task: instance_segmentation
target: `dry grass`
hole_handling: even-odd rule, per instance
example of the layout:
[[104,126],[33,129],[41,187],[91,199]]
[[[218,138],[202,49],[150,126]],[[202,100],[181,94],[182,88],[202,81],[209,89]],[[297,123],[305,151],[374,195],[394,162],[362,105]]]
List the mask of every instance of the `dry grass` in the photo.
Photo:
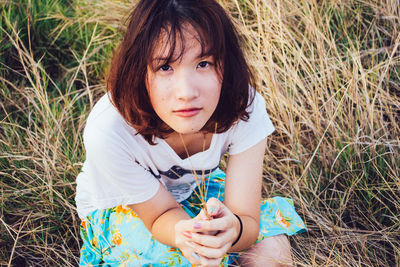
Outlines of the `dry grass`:
[[[400,53],[400,8],[398,0],[260,1],[220,1],[231,13],[233,18],[244,34],[245,45],[251,62],[257,75],[259,89],[265,97],[268,110],[277,130],[270,140],[264,168],[265,179],[264,186],[266,196],[283,195],[292,197],[300,214],[306,221],[309,231],[291,238],[296,263],[301,266],[400,266]],[[60,1],[48,1],[44,8],[35,2],[25,1],[17,2],[27,11],[25,17],[11,13],[10,1],[0,1],[1,22],[0,27],[0,178],[1,201],[0,234],[0,265],[19,266],[76,266],[79,258],[79,222],[74,205],[75,177],[80,169],[84,156],[81,134],[89,111],[103,91],[102,77],[113,48],[124,28],[119,21],[125,17],[130,6],[129,1],[112,1],[79,0],[67,9],[59,9]],[[48,32],[48,43],[39,43],[43,31]],[[48,13],[40,16],[39,8]]]

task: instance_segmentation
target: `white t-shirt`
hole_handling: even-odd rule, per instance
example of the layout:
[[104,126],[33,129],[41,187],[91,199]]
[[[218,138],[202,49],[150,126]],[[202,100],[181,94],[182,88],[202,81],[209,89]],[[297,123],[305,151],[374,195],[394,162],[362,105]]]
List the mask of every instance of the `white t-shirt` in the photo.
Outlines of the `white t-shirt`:
[[[104,209],[122,205],[141,203],[153,197],[157,192],[161,182],[175,198],[179,203],[189,197],[196,185],[196,180],[218,168],[221,158],[227,150],[230,155],[242,152],[253,146],[273,132],[274,128],[265,109],[265,102],[262,96],[257,93],[252,105],[248,109],[250,117],[247,122],[241,120],[224,133],[213,135],[210,146],[207,150],[195,154],[185,159],[181,159],[169,145],[162,138],[155,138],[156,145],[151,145],[126,122],[111,103],[107,94],[98,101],[89,115],[83,136],[86,153],[86,159],[80,174],[77,178],[77,186],[76,201],[79,217],[83,218],[96,209]],[[193,171],[198,174],[196,179]]]

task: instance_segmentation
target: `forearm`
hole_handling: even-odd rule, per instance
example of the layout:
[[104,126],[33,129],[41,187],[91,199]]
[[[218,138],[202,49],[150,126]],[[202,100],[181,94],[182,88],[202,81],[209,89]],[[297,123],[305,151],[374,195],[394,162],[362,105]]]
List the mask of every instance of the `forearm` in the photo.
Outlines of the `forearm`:
[[[236,252],[244,250],[250,247],[257,239],[259,232],[259,222],[258,222],[252,217],[243,215],[239,215],[242,222],[243,227],[242,228],[242,233],[239,240],[238,241],[234,246],[229,249],[229,252]],[[237,229],[239,230],[240,226],[240,222],[237,222]]]
[[164,244],[174,247],[176,247],[175,240],[175,226],[178,221],[190,219],[190,216],[180,207],[176,207],[171,209],[170,209],[158,217],[152,226],[151,231],[155,239]]

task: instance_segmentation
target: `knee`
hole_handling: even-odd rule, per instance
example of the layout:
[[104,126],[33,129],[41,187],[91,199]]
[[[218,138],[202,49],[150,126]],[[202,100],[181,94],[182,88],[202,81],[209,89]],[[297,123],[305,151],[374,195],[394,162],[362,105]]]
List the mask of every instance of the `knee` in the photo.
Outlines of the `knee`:
[[261,242],[265,241],[265,250],[263,251],[267,251],[268,255],[270,255],[271,260],[271,264],[273,263],[275,264],[270,266],[291,266],[293,262],[292,261],[291,246],[289,241],[286,235],[279,235],[277,236],[269,237],[261,241]]
[[268,237],[258,243],[243,254],[240,259],[241,266],[269,266],[278,267],[289,266],[293,266],[292,256],[291,251],[291,246],[289,241],[285,234],[276,236]]
[[274,249],[272,248],[278,249],[283,252],[287,252],[290,253],[291,246],[287,236],[282,234],[283,235],[271,236],[273,237],[268,237],[258,243],[261,243],[269,249]]

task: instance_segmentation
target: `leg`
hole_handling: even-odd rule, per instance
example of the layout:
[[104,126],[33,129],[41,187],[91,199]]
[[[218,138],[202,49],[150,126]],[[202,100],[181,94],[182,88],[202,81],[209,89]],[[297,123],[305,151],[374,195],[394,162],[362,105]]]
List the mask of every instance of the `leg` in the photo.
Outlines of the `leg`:
[[239,261],[239,266],[247,266],[245,267],[256,266],[280,267],[287,266],[293,266],[292,258],[291,253],[291,247],[287,237],[281,234],[276,236],[268,237],[258,243],[250,248],[244,253],[240,256]]
[[81,228],[80,232],[81,238],[82,236],[83,243],[80,250],[80,261],[79,266],[86,266],[91,265],[95,266],[100,264],[102,258],[100,248],[96,247],[97,241],[97,237],[93,235],[92,231],[88,231],[87,222],[88,221],[83,220],[81,224]]
[[140,218],[127,206],[121,205],[116,207],[102,210],[96,210],[86,217],[85,223],[81,225],[81,232],[84,243],[81,253],[80,266],[167,266],[191,266],[190,262],[184,258],[179,250],[161,243],[154,239],[152,235],[144,225]]

